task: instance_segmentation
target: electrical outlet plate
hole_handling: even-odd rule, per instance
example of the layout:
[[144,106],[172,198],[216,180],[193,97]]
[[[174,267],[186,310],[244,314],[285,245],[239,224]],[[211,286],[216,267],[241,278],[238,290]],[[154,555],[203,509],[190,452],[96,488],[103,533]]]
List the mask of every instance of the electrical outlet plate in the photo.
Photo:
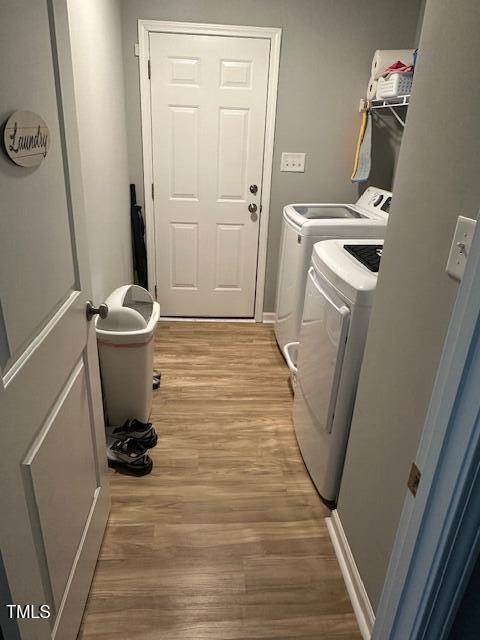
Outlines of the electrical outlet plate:
[[287,172],[305,172],[305,153],[301,153],[283,152],[281,158],[281,166],[279,170]]
[[446,268],[448,274],[457,280],[461,280],[463,276],[467,259],[469,254],[472,240],[476,225],[476,221],[472,219],[463,216],[459,216],[456,227],[451,248]]

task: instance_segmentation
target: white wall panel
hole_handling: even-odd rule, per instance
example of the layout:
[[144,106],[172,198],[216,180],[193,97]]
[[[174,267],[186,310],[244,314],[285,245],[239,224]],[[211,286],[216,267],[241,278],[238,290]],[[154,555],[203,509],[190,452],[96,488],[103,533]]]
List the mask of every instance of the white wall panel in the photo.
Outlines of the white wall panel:
[[198,224],[190,223],[172,223],[170,227],[171,231],[170,237],[171,245],[171,263],[170,267],[171,275],[171,286],[174,288],[186,288],[195,289],[198,285]]
[[217,289],[241,289],[241,284],[242,261],[243,251],[243,233],[244,225],[226,224],[217,224],[215,285]]
[[198,195],[198,107],[170,106],[172,122],[171,133],[171,143],[170,176],[171,198],[176,199],[197,199]]
[[[72,561],[81,539],[97,485],[88,402],[86,392],[85,370],[82,361],[76,367],[40,432],[24,462],[36,505],[34,512],[38,514],[44,548],[48,561],[50,578],[56,607],[60,604],[72,566]],[[63,526],[57,526],[60,520]]]
[[218,200],[245,200],[245,175],[247,152],[249,117],[249,109],[220,108],[219,113],[219,133],[218,176]]
[[199,86],[200,61],[198,59],[169,57],[168,61],[170,66],[170,84],[177,85]]
[[251,61],[229,60],[221,60],[220,64],[221,68],[220,77],[220,88],[251,88],[251,69],[252,63]]

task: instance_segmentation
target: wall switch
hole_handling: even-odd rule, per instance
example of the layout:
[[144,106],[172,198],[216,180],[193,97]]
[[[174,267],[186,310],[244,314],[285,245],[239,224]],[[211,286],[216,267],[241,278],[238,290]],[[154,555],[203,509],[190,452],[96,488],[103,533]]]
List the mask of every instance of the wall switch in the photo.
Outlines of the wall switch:
[[281,158],[281,163],[280,170],[288,172],[305,172],[305,153],[299,153],[283,152]]
[[476,221],[472,219],[463,216],[459,216],[457,223],[449,256],[446,268],[447,273],[454,278],[458,280],[462,279],[472,240],[476,225]]

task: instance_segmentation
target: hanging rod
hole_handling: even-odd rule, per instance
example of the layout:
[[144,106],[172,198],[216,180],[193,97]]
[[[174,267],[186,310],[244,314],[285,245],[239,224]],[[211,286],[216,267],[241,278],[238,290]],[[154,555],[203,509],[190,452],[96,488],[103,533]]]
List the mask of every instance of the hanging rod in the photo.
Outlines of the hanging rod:
[[359,109],[360,112],[364,111],[382,109],[389,109],[401,126],[405,128],[405,120],[401,118],[395,110],[396,107],[405,107],[409,105],[410,94],[393,98],[379,99],[368,100],[366,99],[361,99]]

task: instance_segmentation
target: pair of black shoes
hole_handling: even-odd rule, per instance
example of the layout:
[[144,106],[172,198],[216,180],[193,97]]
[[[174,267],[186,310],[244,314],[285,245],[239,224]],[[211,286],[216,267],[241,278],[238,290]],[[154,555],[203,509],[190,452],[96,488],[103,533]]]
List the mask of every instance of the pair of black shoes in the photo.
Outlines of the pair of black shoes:
[[151,472],[153,466],[153,462],[147,451],[149,448],[153,448],[157,443],[158,437],[152,423],[145,423],[135,419],[128,419],[123,426],[111,427],[106,427],[107,439],[107,456],[108,466],[133,475],[145,475]]
[[161,383],[161,372],[154,370],[153,373],[152,387],[154,391],[155,390],[159,388]]

